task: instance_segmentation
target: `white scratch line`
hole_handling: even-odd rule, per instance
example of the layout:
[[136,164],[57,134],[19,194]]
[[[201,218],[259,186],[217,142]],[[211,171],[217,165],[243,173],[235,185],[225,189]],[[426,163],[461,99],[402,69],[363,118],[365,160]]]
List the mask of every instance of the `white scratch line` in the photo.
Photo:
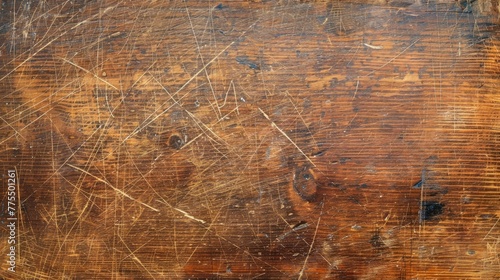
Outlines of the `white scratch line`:
[[[159,200],[155,200],[157,201],[164,204],[173,209],[183,214],[185,217],[201,223],[204,224],[207,222],[205,221],[197,218],[191,215],[185,211],[178,208],[174,207],[166,201],[163,199]],[[211,225],[210,226],[211,228]]]
[[94,178],[95,179],[107,185],[117,192],[118,193],[125,197],[129,198],[130,199],[141,204],[142,205],[147,207],[157,212],[161,212],[159,210],[151,206],[132,197],[123,191],[115,187],[110,183],[105,180],[98,177],[92,174],[85,170],[75,166],[68,163],[66,165],[71,167]]
[[2,117],[0,115],[0,120],[4,121],[12,130],[24,140],[26,140],[26,137],[25,139],[21,133],[20,135],[20,132],[16,130],[13,126]]
[[496,226],[497,224],[500,220],[500,219],[499,217],[495,223],[488,232],[483,239],[483,241],[484,241]]
[[[133,252],[123,239],[119,233],[118,235],[121,241],[125,246],[130,253],[129,256],[131,256],[131,260],[132,259],[141,265],[144,270],[153,278],[151,279],[156,279],[151,273],[144,265],[140,259],[135,255],[134,250]],[[144,246],[146,244],[142,244],[140,248]],[[135,250],[136,251],[139,249]]]
[[301,280],[303,276],[304,271],[308,261],[308,259],[312,251],[313,246],[315,242],[319,226],[323,209],[324,204],[322,204],[322,208],[319,216],[318,219],[314,235],[308,252],[301,270],[300,271],[299,275],[298,280]]
[[271,122],[272,127],[273,127],[276,129],[291,142],[302,155],[315,167],[317,166],[314,163],[302,150],[287,134],[274,123],[264,111],[260,108],[258,108],[260,112],[264,115],[265,118]]
[[352,99],[356,99],[355,98],[358,91],[359,83],[359,76],[356,84],[356,86],[355,91]]
[[188,213],[180,209],[173,207],[173,209],[181,213],[187,218],[194,220],[203,224],[207,223],[206,222],[206,221],[196,218]]
[[59,58],[62,60],[67,63],[68,63],[73,66],[87,73],[92,75],[100,81],[111,87],[116,90],[119,91],[119,89],[115,86],[104,79],[103,79],[94,73],[93,73],[86,69],[80,66],[75,63],[64,58]]
[[372,45],[365,43],[363,43],[363,45],[372,49],[374,49],[378,50],[383,49],[383,46],[378,46]]
[[[118,6],[118,5],[110,7],[109,7],[105,9],[102,13],[97,14],[97,13],[93,16],[89,18],[78,23],[69,29],[63,32],[42,46],[36,51],[19,64],[10,71],[7,74],[0,78],[0,81],[4,80],[7,77],[16,71],[40,52],[49,46],[54,42],[59,39],[65,35],[69,32],[90,21],[94,19],[95,17],[104,15],[105,14],[110,10],[111,10]],[[15,60],[10,61],[12,62],[6,63],[9,64],[11,63]]]

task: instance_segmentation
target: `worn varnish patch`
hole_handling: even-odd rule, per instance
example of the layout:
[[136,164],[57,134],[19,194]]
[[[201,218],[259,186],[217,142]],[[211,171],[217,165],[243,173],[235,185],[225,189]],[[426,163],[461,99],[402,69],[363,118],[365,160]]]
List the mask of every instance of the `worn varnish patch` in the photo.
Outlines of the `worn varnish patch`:
[[[24,1],[2,2],[0,35],[2,44],[0,59],[2,174],[15,167],[19,176],[19,251],[15,275],[7,271],[7,262],[2,261],[1,278],[150,279],[484,279],[498,279],[500,230],[499,153],[499,80],[498,1],[369,1],[291,2],[268,1],[238,2],[171,1],[129,2],[111,0],[95,2]],[[9,251],[6,237],[0,241],[4,258]]]

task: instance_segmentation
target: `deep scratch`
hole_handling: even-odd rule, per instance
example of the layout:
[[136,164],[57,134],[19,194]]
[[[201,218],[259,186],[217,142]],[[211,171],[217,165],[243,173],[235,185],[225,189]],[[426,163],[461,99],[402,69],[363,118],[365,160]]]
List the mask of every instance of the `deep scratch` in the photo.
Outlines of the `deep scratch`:
[[315,230],[314,234],[313,239],[310,245],[309,250],[305,259],[302,267],[299,273],[299,275],[298,280],[301,280],[307,264],[308,260],[309,257],[312,251],[312,249],[316,240],[316,238],[323,211],[323,207],[324,205],[322,201],[322,205],[320,215],[319,215]]
[[71,164],[67,163],[66,165],[87,175],[105,184],[110,187],[114,190],[121,195],[141,204],[142,205],[147,207],[148,208],[157,212],[161,211],[151,206],[132,197],[128,194],[121,190],[117,188],[107,181],[96,176],[81,168],[75,166]]
[[272,127],[276,129],[291,142],[302,155],[315,167],[316,167],[315,163],[311,160],[309,156],[306,155],[303,151],[287,134],[273,122],[265,112],[260,108],[258,108],[265,118],[271,122]]

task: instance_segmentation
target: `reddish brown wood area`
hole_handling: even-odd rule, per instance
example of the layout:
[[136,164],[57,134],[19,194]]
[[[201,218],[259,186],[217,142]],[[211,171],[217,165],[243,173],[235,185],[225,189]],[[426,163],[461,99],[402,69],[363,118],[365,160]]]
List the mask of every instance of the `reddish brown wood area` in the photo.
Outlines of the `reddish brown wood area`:
[[[90,1],[1,1],[0,36],[0,148],[2,192],[0,276],[4,279],[500,279],[500,50],[497,0],[471,1],[438,0],[354,1]],[[15,173],[15,186],[7,180]]]

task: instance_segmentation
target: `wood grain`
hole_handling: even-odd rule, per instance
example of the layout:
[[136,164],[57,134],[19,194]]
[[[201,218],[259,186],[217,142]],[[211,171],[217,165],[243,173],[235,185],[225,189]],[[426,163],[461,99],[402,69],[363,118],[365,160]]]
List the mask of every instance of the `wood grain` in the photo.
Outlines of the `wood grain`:
[[[4,210],[7,202],[7,170],[16,168],[19,180],[18,233],[16,273],[8,272],[8,262],[2,261],[0,276],[6,279],[500,279],[500,165],[499,40],[498,1],[241,1],[48,1],[1,1],[0,134]],[[4,260],[8,259],[7,229],[4,225],[0,242]]]

